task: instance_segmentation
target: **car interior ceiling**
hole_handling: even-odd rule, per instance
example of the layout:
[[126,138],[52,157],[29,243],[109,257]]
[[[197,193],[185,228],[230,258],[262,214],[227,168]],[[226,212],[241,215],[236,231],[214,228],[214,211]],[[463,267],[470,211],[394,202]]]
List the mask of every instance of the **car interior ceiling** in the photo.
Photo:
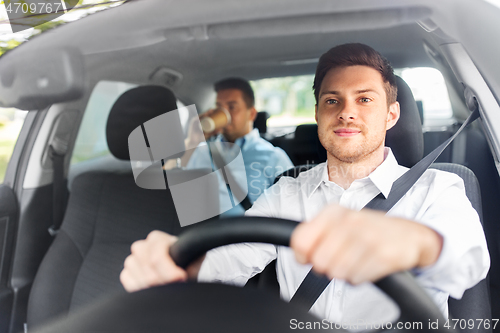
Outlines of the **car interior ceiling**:
[[[443,128],[428,128],[423,132],[424,156],[453,134],[467,113],[463,97],[463,88],[444,59],[440,57],[436,43],[428,39],[424,30],[416,24],[380,27],[372,31],[333,31],[339,27],[331,27],[329,33],[318,34],[313,32],[299,36],[270,35],[262,39],[249,36],[239,39],[229,34],[242,28],[229,25],[220,25],[209,31],[224,38],[210,42],[195,38],[199,32],[192,29],[183,30],[171,29],[175,47],[163,37],[138,29],[133,39],[145,43],[134,48],[123,46],[131,39],[118,38],[114,44],[105,45],[109,40],[84,32],[82,28],[91,22],[98,22],[93,29],[98,29],[104,22],[97,16],[110,14],[100,13],[95,17],[70,25],[59,35],[70,44],[78,41],[85,55],[88,80],[92,88],[101,78],[147,85],[154,71],[168,58],[170,67],[175,68],[182,74],[182,83],[164,84],[173,90],[177,97],[186,104],[194,103],[202,110],[209,108],[213,100],[212,82],[227,76],[240,76],[253,79],[315,73],[315,58],[331,46],[355,40],[380,49],[396,68],[407,65],[435,67],[444,75],[457,123]],[[104,292],[120,290],[120,286],[108,278],[118,271],[131,242],[146,235],[148,230],[157,228],[176,234],[181,229],[164,223],[161,217],[171,214],[172,207],[164,207],[164,199],[136,187],[131,177],[124,181],[123,164],[117,163],[114,174],[96,170],[94,165],[70,187],[70,200],[65,220],[86,218],[76,203],[92,209],[101,205],[107,209],[100,218],[115,222],[117,217],[107,218],[124,207],[129,207],[118,216],[123,220],[133,214],[134,207],[142,213],[145,204],[151,212],[151,219],[138,218],[149,222],[139,227],[131,222],[126,228],[107,225],[102,231],[106,242],[97,242],[97,248],[86,238],[76,246],[64,230],[48,252],[53,254],[52,262],[40,271],[30,297],[31,286],[38,268],[52,240],[46,231],[52,222],[52,188],[50,184],[42,184],[23,190],[23,212],[19,225],[17,251],[22,256],[16,256],[12,275],[16,289],[16,304],[12,314],[11,327],[20,328],[27,319],[35,325],[58,313],[62,313],[86,303]],[[500,229],[496,221],[500,215],[500,180],[485,132],[479,121],[469,126],[443,153],[436,162],[461,164],[472,170],[479,181],[482,201],[483,226],[487,237],[492,263],[489,275],[491,300],[500,300]],[[299,125],[293,134],[275,137],[266,133],[265,116],[263,112],[256,123],[262,136],[287,152],[295,165],[321,163],[325,158],[318,149],[317,129],[315,125]],[[82,114],[91,92],[87,90],[80,100],[39,111],[38,126],[58,108],[76,110]],[[45,286],[61,265],[67,268],[50,288],[36,288],[36,284]],[[55,308],[44,308],[45,300],[54,298],[55,292],[65,294],[57,299]],[[107,186],[109,200],[101,202],[92,201]],[[120,21],[114,29],[119,37],[135,27],[125,28]],[[500,318],[500,303],[492,301],[492,318]],[[68,232],[78,237],[91,231],[77,227]],[[40,37],[25,46],[35,48],[48,40]],[[102,263],[100,257],[105,252],[113,263]],[[112,199],[123,196],[124,191],[132,195],[117,203]],[[308,17],[303,17],[301,29],[309,29]],[[212,55],[211,60],[199,61],[198,54]],[[99,276],[97,283],[91,281],[90,272]],[[85,261],[79,252],[90,254],[90,261]],[[393,44],[384,43],[385,35],[393,38]],[[73,277],[74,286],[65,281],[69,274]],[[107,239],[112,230],[121,230],[118,234]],[[70,251],[58,249],[61,244],[71,247]],[[149,18],[160,26],[160,17]],[[415,17],[428,15],[414,10]],[[146,47],[150,52],[151,56],[143,57]],[[83,277],[75,277],[83,266]],[[74,143],[76,130],[68,140]],[[369,15],[355,18],[359,20],[369,19]],[[402,55],[398,48],[406,48],[406,53]],[[135,196],[145,199],[134,203]],[[123,61],[118,62],[111,61],[119,56]],[[127,66],[127,71],[120,70],[121,66]],[[57,45],[55,40],[46,45]],[[29,312],[25,313],[29,299]],[[109,270],[99,271],[104,266]],[[248,16],[258,17],[257,13]],[[60,255],[63,250],[65,258]]]

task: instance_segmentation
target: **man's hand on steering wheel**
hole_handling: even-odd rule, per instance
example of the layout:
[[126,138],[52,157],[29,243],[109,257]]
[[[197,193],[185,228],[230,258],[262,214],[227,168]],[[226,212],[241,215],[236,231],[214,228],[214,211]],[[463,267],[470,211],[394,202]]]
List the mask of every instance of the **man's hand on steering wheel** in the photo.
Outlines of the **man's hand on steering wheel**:
[[290,246],[294,251],[298,261],[303,264],[310,263],[318,273],[326,275],[331,279],[335,278],[345,280],[353,284],[376,281],[383,277],[396,272],[418,267],[429,266],[437,261],[442,247],[442,238],[437,232],[421,224],[401,218],[388,217],[383,213],[372,210],[353,211],[338,205],[330,205],[324,209],[313,219],[308,223],[300,223],[292,235]]
[[124,263],[124,268],[120,275],[120,280],[126,290],[131,292],[159,285],[180,281],[185,281],[188,276],[185,270],[177,266],[168,254],[169,247],[176,242],[177,238],[164,232],[158,231],[152,231],[145,239],[134,242],[131,247],[131,254],[126,259]]
[[[369,210],[356,212],[334,204],[326,208],[316,217],[307,223],[300,224],[292,234],[290,246],[294,251],[299,262],[312,264],[317,272],[325,274],[330,278],[339,278],[354,284],[377,280],[382,277],[398,271],[431,265],[437,260],[441,251],[442,239],[435,231],[415,222],[386,216],[382,213]],[[135,242],[131,248],[131,255],[126,258],[120,279],[126,290],[130,292],[172,282],[184,281],[189,277],[196,277],[203,258],[190,266],[186,271],[176,265],[168,253],[171,246],[178,238],[159,231],[152,231],[146,239]]]

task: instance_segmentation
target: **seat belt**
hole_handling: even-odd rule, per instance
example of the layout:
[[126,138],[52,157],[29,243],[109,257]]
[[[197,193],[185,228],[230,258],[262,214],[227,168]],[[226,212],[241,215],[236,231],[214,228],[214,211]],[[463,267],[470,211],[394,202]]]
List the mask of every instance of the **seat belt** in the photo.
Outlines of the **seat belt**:
[[64,214],[65,204],[65,196],[64,192],[65,188],[64,179],[64,161],[66,154],[58,151],[52,143],[48,148],[49,157],[52,160],[53,172],[53,224],[49,227],[48,231],[51,236],[56,236],[58,232],[62,222]]
[[48,229],[49,234],[54,237],[58,232],[63,220],[68,197],[68,191],[64,176],[64,161],[69,148],[69,143],[76,123],[80,113],[75,110],[69,110],[61,112],[57,117],[54,126],[49,138],[50,138],[47,153],[48,156],[52,162],[53,176],[53,210],[53,223]]
[[[395,181],[387,198],[380,193],[367,204],[363,208],[373,209],[388,212],[407,192],[418,180],[421,176],[431,165],[454,139],[458,136],[467,125],[471,123],[479,117],[479,109],[475,100],[473,103],[474,110],[454,135],[444,142],[425,157],[399,178]],[[330,282],[326,276],[317,274],[311,269],[289,302],[298,305],[307,310],[311,308]],[[466,90],[466,98],[469,91]]]
[[[240,185],[235,180],[233,183],[234,190],[232,192],[229,185],[228,174],[232,179],[236,179],[232,175],[230,170],[225,168],[226,165],[225,160],[215,143],[211,144],[207,142],[212,161],[216,168],[221,171],[222,175],[227,187],[231,200],[233,202],[233,196],[236,197],[233,193],[244,193]],[[250,201],[247,192],[247,194],[240,203],[245,211],[252,207],[252,203]]]

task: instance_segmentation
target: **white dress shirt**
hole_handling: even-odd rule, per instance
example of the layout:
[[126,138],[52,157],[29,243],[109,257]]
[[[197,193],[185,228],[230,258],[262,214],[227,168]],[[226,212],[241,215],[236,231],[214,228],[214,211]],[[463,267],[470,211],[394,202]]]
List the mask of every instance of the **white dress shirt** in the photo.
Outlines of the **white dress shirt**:
[[[454,174],[433,169],[429,169],[393,208],[387,214],[413,220],[436,230],[443,238],[443,248],[436,263],[423,269],[414,270],[420,283],[430,294],[447,318],[447,300],[449,295],[459,299],[465,290],[473,286],[486,276],[489,266],[489,256],[483,231],[477,213],[466,196],[462,179]],[[302,221],[311,219],[327,204],[334,203],[358,211],[380,192],[387,197],[395,180],[409,169],[399,165],[389,148],[385,148],[385,161],[366,178],[355,180],[347,190],[328,180],[326,162],[300,174],[297,178],[284,177],[274,186],[264,192],[246,214],[283,218]],[[208,252],[199,273],[199,281],[216,281],[243,286],[249,278],[262,271],[268,263],[277,258],[277,275],[283,300],[290,300],[312,266],[296,263],[293,252],[289,248],[260,243],[246,243],[221,247]],[[322,318],[338,323],[355,323],[361,321],[368,323],[385,323],[397,319],[399,311],[395,303],[370,283],[354,286],[335,278],[312,307],[311,312]]]

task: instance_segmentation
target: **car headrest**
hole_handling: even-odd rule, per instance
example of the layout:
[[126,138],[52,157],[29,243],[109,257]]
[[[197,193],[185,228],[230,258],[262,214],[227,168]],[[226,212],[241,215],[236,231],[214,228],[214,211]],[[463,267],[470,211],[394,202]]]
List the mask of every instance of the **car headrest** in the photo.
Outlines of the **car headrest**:
[[268,112],[264,111],[261,111],[257,113],[257,114],[253,124],[254,128],[257,128],[261,134],[267,132],[267,121],[270,116]]
[[422,126],[418,108],[410,88],[402,78],[396,77],[398,90],[397,99],[400,105],[400,118],[395,126],[388,131],[386,135],[386,141],[385,145],[391,148],[399,164],[410,168],[423,158],[424,147],[423,138]]
[[315,139],[318,135],[318,133],[317,124],[301,124],[296,127],[294,138],[295,138],[295,141],[302,142],[312,141],[316,141]]
[[[131,132],[136,128],[151,119],[173,110],[177,109],[176,99],[174,94],[168,89],[164,87],[151,85],[137,87],[127,91],[120,96],[116,101],[113,106],[108,117],[106,128],[106,134],[109,151],[117,158],[124,160],[130,160],[128,144],[128,138]],[[175,143],[184,145],[184,139],[181,131],[169,137],[169,139],[179,141]],[[182,129],[178,112],[174,118],[178,123],[178,128]]]

